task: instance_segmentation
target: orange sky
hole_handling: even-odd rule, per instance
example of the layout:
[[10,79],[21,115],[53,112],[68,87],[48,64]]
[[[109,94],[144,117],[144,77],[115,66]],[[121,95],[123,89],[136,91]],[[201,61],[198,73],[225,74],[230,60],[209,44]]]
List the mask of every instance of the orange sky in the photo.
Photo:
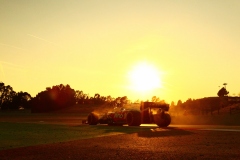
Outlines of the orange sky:
[[[226,82],[231,95],[238,95],[240,91],[240,79],[238,75],[240,68],[240,9],[240,1],[236,0],[209,0],[195,1],[189,0],[159,1],[151,0],[147,1],[131,0],[116,1],[106,0],[68,0],[43,0],[39,1],[25,0],[0,0],[0,81],[12,86],[15,91],[27,91],[33,96],[51,86],[61,84],[69,84],[74,90],[81,90],[91,96],[97,93],[103,96],[127,96],[133,100],[140,99],[150,99],[153,95],[170,102],[180,100],[184,101],[190,98],[196,99],[211,96],[216,96],[220,86]],[[141,92],[133,89],[129,75],[136,65],[145,63],[159,72],[161,86],[157,86],[154,90]]]

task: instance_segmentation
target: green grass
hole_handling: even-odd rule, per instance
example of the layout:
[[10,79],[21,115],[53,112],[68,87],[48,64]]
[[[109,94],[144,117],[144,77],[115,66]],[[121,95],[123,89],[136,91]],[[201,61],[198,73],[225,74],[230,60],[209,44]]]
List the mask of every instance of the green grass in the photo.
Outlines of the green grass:
[[110,126],[100,125],[94,126],[84,125],[74,126],[60,125],[44,124],[22,123],[0,122],[0,150],[28,146],[32,146],[36,145],[53,143],[64,142],[74,140],[85,139],[104,136],[120,134],[127,134],[137,132],[142,130],[146,130],[147,128],[132,127],[118,126]]

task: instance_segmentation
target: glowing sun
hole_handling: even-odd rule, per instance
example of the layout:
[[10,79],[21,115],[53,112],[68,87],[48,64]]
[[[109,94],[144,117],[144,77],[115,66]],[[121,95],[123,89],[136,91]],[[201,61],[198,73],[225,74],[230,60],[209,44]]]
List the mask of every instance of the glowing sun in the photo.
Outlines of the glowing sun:
[[159,71],[153,66],[146,63],[141,63],[137,65],[129,72],[129,76],[131,84],[131,88],[137,91],[148,91],[153,90],[159,88],[161,88],[161,75]]

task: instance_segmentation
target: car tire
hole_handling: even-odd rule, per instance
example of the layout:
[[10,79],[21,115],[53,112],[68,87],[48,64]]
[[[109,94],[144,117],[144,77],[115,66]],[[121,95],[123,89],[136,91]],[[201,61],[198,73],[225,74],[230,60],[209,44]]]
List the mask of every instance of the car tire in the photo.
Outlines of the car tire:
[[162,114],[158,114],[154,115],[154,122],[160,127],[167,127],[171,122],[171,118],[169,114],[168,113],[164,113]]
[[131,126],[140,126],[141,122],[141,113],[138,111],[129,111],[127,114],[126,120],[128,125]]

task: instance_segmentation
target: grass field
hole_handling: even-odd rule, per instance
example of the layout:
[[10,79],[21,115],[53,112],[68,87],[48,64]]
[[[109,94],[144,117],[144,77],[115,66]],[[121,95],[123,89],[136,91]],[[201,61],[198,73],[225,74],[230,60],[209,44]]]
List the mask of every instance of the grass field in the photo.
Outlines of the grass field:
[[73,125],[47,124],[25,123],[4,122],[0,122],[0,150],[30,146],[53,143],[58,143],[75,140],[92,138],[97,137],[113,135],[122,134],[126,134],[133,133],[146,130],[149,130],[149,128],[141,127],[142,128],[137,127],[117,126],[111,127],[113,126],[101,125],[94,126],[84,125],[79,125],[73,126]]

